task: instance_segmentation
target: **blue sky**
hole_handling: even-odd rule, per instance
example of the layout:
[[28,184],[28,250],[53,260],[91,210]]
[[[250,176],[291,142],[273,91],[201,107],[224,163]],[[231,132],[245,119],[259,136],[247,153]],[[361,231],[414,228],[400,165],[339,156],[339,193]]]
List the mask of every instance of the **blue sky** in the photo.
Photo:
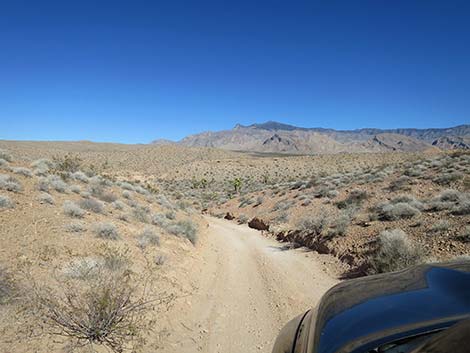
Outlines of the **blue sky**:
[[157,138],[179,139],[190,133],[231,128],[237,123],[246,124],[274,120],[301,126],[346,129],[366,127],[443,127],[468,123],[470,114],[470,1],[369,0],[319,1],[220,1],[105,1],[37,1],[6,0],[0,2],[0,139],[117,141],[128,143],[145,143]]

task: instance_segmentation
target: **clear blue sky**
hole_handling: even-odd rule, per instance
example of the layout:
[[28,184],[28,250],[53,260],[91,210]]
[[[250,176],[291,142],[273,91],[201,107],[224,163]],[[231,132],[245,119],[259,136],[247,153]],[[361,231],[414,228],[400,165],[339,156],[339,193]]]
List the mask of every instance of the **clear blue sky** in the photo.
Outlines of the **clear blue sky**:
[[119,141],[129,143],[148,142],[156,138],[178,139],[190,133],[230,128],[237,123],[246,124],[274,120],[301,126],[346,129],[366,127],[443,127],[470,122],[470,1],[430,0],[259,1],[255,0],[181,1],[96,0],[90,1],[6,0],[0,2],[0,139],[7,139]]

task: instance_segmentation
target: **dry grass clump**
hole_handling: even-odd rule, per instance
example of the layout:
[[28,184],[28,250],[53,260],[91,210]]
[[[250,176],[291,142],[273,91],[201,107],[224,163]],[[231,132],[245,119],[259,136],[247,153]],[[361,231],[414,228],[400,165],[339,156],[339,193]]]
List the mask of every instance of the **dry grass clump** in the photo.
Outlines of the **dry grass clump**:
[[118,231],[116,227],[113,223],[107,223],[104,222],[100,223],[96,223],[93,227],[93,231],[97,237],[104,239],[112,240],[116,240],[120,239]]
[[73,202],[68,200],[64,202],[63,206],[63,210],[65,214],[71,217],[78,218],[82,218],[85,214],[86,212],[79,206]]
[[379,247],[377,252],[373,256],[369,258],[370,262],[370,273],[382,273],[402,270],[408,267],[423,263],[426,261],[423,250],[409,239],[406,233],[399,229],[381,232],[379,236],[378,243]]
[[0,195],[0,209],[5,209],[14,208],[15,205],[14,204],[8,196]]
[[17,192],[15,193],[21,192],[23,188],[19,181],[15,178],[9,175],[5,174],[0,174],[0,189],[7,190],[5,191]]

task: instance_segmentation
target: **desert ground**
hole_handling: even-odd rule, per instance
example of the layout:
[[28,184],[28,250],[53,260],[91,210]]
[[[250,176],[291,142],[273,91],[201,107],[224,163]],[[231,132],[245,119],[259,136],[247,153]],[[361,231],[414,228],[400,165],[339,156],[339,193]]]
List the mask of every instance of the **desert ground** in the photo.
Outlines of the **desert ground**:
[[404,153],[365,153],[310,156],[261,153],[245,153],[206,148],[171,146],[106,144],[86,142],[34,142],[0,141],[0,316],[0,352],[124,351],[147,352],[269,352],[280,328],[290,319],[315,305],[326,290],[342,279],[396,270],[418,263],[449,260],[470,254],[470,153],[464,151]]

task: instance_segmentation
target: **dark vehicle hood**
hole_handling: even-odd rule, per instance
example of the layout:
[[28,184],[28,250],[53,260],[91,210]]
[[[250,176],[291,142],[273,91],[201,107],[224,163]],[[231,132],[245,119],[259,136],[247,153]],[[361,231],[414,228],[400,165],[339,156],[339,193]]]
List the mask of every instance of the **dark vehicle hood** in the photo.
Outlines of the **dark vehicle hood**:
[[322,353],[367,351],[389,341],[434,329],[441,329],[470,316],[470,261],[441,264],[422,265],[398,272],[367,277],[340,283],[325,294],[318,307],[318,312],[312,327],[312,346],[310,352]]

